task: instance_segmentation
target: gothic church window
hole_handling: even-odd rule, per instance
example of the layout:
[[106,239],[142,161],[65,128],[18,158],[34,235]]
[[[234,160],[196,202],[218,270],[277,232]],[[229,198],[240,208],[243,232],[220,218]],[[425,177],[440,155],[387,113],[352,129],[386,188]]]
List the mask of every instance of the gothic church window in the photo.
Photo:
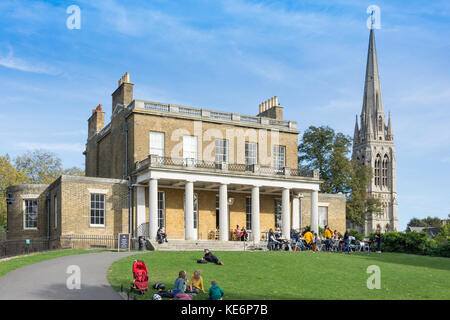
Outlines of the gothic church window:
[[382,185],[384,186],[388,186],[388,171],[389,157],[386,155],[385,155],[383,160],[382,167]]
[[380,181],[381,167],[381,158],[380,154],[377,154],[375,161],[375,176],[375,185],[378,186],[380,185]]

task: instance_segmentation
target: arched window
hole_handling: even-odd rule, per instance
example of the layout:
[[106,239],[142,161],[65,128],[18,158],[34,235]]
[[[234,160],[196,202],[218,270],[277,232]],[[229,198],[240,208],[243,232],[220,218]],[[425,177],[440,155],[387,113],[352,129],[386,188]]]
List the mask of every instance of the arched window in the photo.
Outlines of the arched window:
[[379,116],[378,121],[378,131],[381,132],[383,131],[383,120],[381,116]]
[[388,171],[389,159],[388,155],[385,155],[383,160],[382,167],[382,185],[384,186],[388,186]]
[[377,154],[375,161],[375,168],[374,173],[375,185],[378,186],[380,185],[381,166],[381,158],[380,154]]

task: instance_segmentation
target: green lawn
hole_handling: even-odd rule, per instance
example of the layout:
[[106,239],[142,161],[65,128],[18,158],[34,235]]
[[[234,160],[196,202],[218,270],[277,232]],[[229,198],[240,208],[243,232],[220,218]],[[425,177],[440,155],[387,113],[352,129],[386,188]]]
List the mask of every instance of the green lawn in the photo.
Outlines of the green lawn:
[[[226,265],[220,266],[213,264],[197,264],[196,260],[202,257],[202,252],[165,252],[157,251],[124,258],[113,263],[108,272],[107,276],[110,283],[117,291],[122,284],[128,290],[132,275],[131,268],[134,259],[144,260],[149,270],[149,291],[143,296],[138,295],[137,299],[150,299],[155,291],[150,287],[157,282],[165,283],[167,289],[171,290],[180,270],[187,270],[189,279],[195,270],[201,270],[207,292],[211,280],[217,280],[219,285],[225,292],[224,299],[428,299],[450,299],[450,259],[446,258],[390,253],[373,253],[346,255],[339,253],[315,252],[214,252]],[[366,272],[369,265],[378,265],[381,271],[381,289],[368,289],[366,283],[369,276]],[[207,295],[200,294],[194,299],[207,299]]]
[[99,252],[104,250],[97,250],[75,249],[66,249],[64,250],[59,250],[49,251],[31,254],[30,255],[13,257],[6,260],[0,261],[0,277],[11,271],[27,265],[46,260],[64,256],[68,255],[88,253]]

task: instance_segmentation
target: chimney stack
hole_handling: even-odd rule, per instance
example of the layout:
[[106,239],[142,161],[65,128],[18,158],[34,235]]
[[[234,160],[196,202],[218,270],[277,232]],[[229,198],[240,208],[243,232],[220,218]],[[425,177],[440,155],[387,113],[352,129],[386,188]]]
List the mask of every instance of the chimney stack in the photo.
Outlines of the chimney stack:
[[259,112],[258,116],[266,117],[275,119],[280,120],[282,120],[282,108],[279,104],[278,100],[278,96],[274,96],[261,103],[259,106]]
[[112,95],[112,114],[114,114],[114,111],[117,105],[118,104],[125,105],[125,106],[132,102],[133,100],[133,88],[134,84],[130,82],[130,76],[129,72],[126,72],[121,78],[118,82],[118,87],[114,92]]
[[99,104],[96,108],[92,110],[92,114],[90,118],[88,120],[88,138],[96,134],[96,133],[104,128],[105,112],[102,111],[102,104]]

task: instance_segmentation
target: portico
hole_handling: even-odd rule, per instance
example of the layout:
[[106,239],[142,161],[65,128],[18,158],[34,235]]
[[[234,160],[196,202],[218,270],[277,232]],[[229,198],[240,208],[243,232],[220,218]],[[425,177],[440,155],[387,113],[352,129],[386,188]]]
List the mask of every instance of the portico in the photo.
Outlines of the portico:
[[[235,172],[227,170],[217,169],[206,170],[198,167],[185,167],[176,168],[162,165],[154,166],[150,163],[139,171],[136,177],[136,232],[147,235],[154,240],[158,227],[165,224],[171,225],[184,223],[184,230],[183,235],[179,234],[174,238],[188,240],[205,239],[206,230],[217,228],[219,232],[219,240],[224,241],[230,240],[230,234],[235,225],[231,223],[233,215],[243,217],[239,226],[251,225],[250,241],[258,242],[262,239],[261,234],[277,227],[281,229],[283,238],[289,238],[291,227],[298,230],[300,226],[299,194],[311,193],[311,226],[313,231],[318,232],[318,193],[320,181],[316,176],[309,177],[272,174],[264,174],[252,172]],[[160,206],[162,197],[157,194],[165,189],[170,196],[164,196],[164,213]],[[215,209],[210,199],[215,195],[217,199]],[[142,229],[141,225],[145,225],[148,220],[148,233]],[[146,208],[146,192],[148,192],[148,212]],[[170,239],[171,235],[171,228],[166,228]],[[210,216],[214,216],[214,209],[218,224]],[[235,198],[239,199],[239,203],[232,203]],[[277,210],[277,204],[281,204],[281,210]],[[184,217],[177,216],[177,212],[181,212]],[[183,206],[175,204],[180,202],[180,198]],[[209,216],[206,212],[213,212]]]

